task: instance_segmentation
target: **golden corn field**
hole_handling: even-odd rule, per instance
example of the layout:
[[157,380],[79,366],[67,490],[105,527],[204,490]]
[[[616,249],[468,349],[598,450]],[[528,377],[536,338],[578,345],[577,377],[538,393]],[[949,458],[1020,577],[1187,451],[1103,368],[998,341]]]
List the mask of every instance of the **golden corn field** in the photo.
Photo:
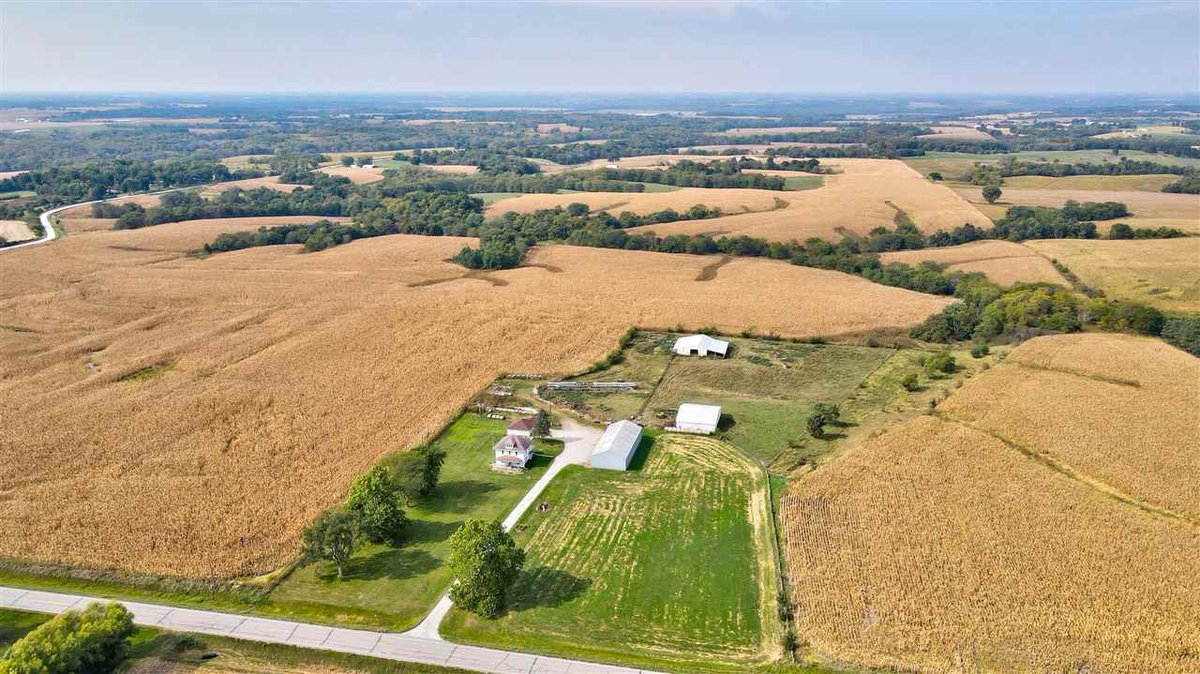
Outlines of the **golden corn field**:
[[977,272],[983,274],[992,281],[1005,286],[1020,282],[1029,283],[1039,282],[1060,284],[1066,288],[1070,285],[1049,260],[1023,244],[1001,240],[987,240],[946,247],[882,253],[881,258],[884,263],[898,262],[913,264],[930,261],[945,265],[948,271]]
[[[632,231],[653,231],[660,235],[706,233],[750,236],[782,241],[818,237],[833,241],[839,240],[843,231],[864,234],[881,225],[890,226],[900,210],[925,232],[954,228],[969,223],[985,228],[992,227],[992,222],[976,208],[950,189],[932,182],[899,160],[873,159],[821,159],[822,166],[831,166],[837,173],[825,176],[824,187],[796,192],[785,191],[774,193],[787,203],[787,207],[752,213],[735,213],[715,219],[648,225]],[[635,197],[670,197],[679,191],[652,195],[631,195]],[[674,207],[689,208],[695,201]]]
[[[1118,672],[1192,672],[1200,670],[1200,530],[1195,514],[1195,487],[1200,477],[1193,446],[1197,428],[1196,384],[1200,361],[1153,340],[1104,335],[1036,338],[1015,350],[1003,365],[976,377],[930,415],[901,424],[793,485],[780,504],[788,571],[799,636],[828,659],[925,671],[1002,672],[1089,671]],[[1120,403],[1108,395],[1120,386]]]
[[193,577],[224,577],[270,571],[296,554],[299,532],[317,513],[342,499],[351,478],[388,453],[405,449],[433,434],[500,371],[565,373],[581,369],[610,351],[626,327],[708,326],[795,335],[831,334],[910,325],[943,308],[948,300],[876,285],[855,277],[763,260],[733,260],[708,281],[694,280],[711,258],[556,246],[535,251],[528,267],[489,274],[471,273],[445,261],[465,243],[465,239],[395,236],[359,241],[316,254],[299,254],[294,246],[257,248],[200,259],[186,254],[223,231],[259,227],[261,219],[181,222],[138,230],[75,233],[48,246],[6,252],[0,270],[0,484],[0,556],[19,559]]

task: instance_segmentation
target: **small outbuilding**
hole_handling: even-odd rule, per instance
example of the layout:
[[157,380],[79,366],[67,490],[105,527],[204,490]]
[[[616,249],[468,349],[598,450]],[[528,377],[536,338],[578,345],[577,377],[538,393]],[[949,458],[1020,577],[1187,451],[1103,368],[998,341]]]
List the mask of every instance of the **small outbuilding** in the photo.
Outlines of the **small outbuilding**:
[[674,430],[691,433],[706,434],[712,434],[718,429],[721,413],[721,406],[690,403],[683,403],[678,407]]
[[624,471],[628,469],[640,443],[643,429],[638,424],[625,420],[621,420],[609,425],[601,436],[593,450],[590,459],[590,467]]
[[494,467],[516,470],[524,470],[532,458],[533,454],[533,439],[527,436],[506,435],[494,445]]
[[680,337],[675,343],[673,351],[678,355],[689,356],[717,356],[723,359],[728,354],[729,342],[713,338],[703,334],[697,334]]
[[507,434],[511,436],[528,437],[532,437],[532,432],[536,422],[535,418],[531,417],[526,417],[511,422],[507,428]]

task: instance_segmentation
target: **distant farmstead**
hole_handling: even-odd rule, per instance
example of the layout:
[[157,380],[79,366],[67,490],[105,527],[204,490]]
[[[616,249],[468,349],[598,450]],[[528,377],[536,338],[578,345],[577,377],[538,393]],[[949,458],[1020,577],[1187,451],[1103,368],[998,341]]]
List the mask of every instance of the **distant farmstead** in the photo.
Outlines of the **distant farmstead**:
[[729,342],[713,338],[703,334],[683,336],[675,342],[674,351],[677,355],[692,356],[718,356],[723,358],[728,354]]
[[509,436],[532,437],[532,432],[536,422],[535,418],[529,417],[522,418],[512,422],[507,428],[507,432]]
[[642,427],[635,423],[625,420],[621,420],[609,425],[603,433],[594,448],[590,458],[590,467],[626,471],[636,452],[642,436]]
[[721,406],[687,403],[683,403],[678,407],[674,430],[691,433],[706,434],[712,434],[717,430],[721,414]]
[[533,440],[527,436],[506,435],[493,446],[495,458],[494,467],[507,469],[522,470],[526,468],[533,455]]

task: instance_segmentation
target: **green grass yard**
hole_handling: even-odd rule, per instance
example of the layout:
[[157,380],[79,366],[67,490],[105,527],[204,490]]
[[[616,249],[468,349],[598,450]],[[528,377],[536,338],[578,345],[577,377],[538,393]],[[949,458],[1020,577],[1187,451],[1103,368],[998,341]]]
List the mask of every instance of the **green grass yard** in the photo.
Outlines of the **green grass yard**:
[[[549,465],[550,457],[538,457],[534,468],[520,475],[497,474],[489,469],[493,459],[492,444],[505,434],[506,422],[467,412],[452,424],[432,443],[448,452],[437,493],[419,505],[405,509],[410,519],[410,540],[398,550],[382,546],[367,546],[353,557],[343,580],[337,581],[328,567],[318,564],[296,570],[271,593],[270,601],[323,607],[330,616],[340,616],[340,622],[351,622],[356,614],[374,615],[386,629],[401,630],[415,625],[450,585],[451,575],[444,563],[448,554],[448,538],[467,518],[500,519],[513,507]],[[550,452],[561,449],[557,446],[547,446]]]
[[776,656],[778,640],[775,602],[774,547],[770,537],[767,476],[735,448],[714,439],[674,434],[659,434],[638,470],[615,472],[569,467],[550,485],[541,500],[550,505],[545,512],[530,510],[514,534],[528,554],[525,570],[515,586],[510,611],[498,620],[484,620],[453,610],[442,630],[451,640],[653,668],[692,671],[738,671]]

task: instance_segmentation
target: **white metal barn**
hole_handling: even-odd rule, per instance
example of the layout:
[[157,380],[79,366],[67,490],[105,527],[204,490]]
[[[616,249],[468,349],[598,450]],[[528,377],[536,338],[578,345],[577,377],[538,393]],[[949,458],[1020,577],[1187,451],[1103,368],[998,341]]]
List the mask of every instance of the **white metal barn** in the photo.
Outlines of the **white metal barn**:
[[684,336],[678,339],[674,346],[674,352],[678,355],[708,356],[715,355],[723,358],[728,354],[729,342],[717,339],[701,334]]
[[687,403],[682,403],[678,409],[674,429],[683,432],[706,434],[713,434],[717,429],[721,414],[721,406]]
[[621,420],[609,425],[601,436],[593,450],[590,459],[590,467],[625,471],[636,452],[641,439],[643,428],[637,424],[626,420]]

